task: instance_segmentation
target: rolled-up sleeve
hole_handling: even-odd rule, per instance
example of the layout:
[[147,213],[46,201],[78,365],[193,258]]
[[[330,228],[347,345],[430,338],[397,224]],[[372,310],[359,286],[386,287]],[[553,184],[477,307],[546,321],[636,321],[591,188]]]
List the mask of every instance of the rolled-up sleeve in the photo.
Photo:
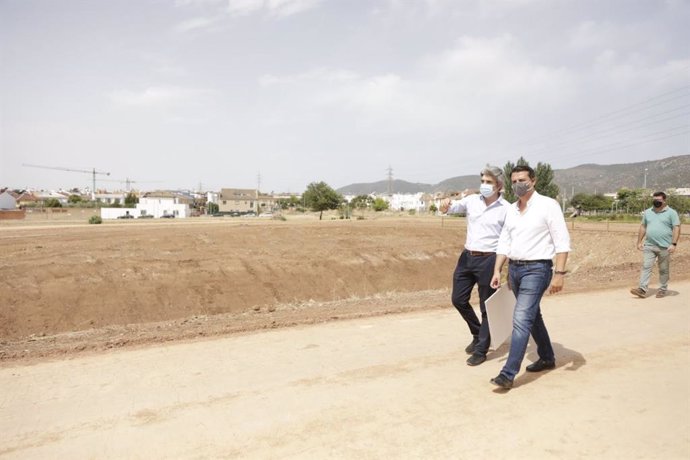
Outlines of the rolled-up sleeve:
[[506,217],[506,221],[501,231],[499,238],[496,253],[503,255],[508,256],[511,245],[511,240],[510,233],[508,229],[508,217]]

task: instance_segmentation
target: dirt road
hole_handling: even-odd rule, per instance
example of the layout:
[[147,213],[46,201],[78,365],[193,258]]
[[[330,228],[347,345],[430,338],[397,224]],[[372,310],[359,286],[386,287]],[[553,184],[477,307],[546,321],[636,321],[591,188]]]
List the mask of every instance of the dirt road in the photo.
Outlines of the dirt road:
[[[690,450],[690,355],[688,294],[690,281],[674,282],[672,295],[663,299],[635,299],[624,289],[550,296],[544,301],[544,315],[557,351],[558,368],[538,375],[520,373],[515,388],[506,393],[494,390],[488,381],[497,374],[506,357],[505,346],[490,354],[487,362],[473,369],[464,363],[467,334],[457,314],[450,309],[372,317],[106,353],[32,365],[17,365],[0,368],[0,455],[4,458],[365,458],[525,458],[686,459]],[[535,350],[530,344],[527,360],[535,360]]]

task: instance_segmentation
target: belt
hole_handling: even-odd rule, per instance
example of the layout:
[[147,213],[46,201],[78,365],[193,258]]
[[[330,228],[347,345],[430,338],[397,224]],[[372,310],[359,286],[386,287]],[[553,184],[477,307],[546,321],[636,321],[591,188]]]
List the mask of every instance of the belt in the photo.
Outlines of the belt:
[[488,252],[474,251],[466,249],[465,250],[466,252],[473,256],[488,256],[495,255],[495,252]]
[[538,260],[511,260],[510,259],[509,264],[520,265],[527,265],[540,263],[544,264],[546,263],[551,264],[553,260],[547,259],[540,259]]

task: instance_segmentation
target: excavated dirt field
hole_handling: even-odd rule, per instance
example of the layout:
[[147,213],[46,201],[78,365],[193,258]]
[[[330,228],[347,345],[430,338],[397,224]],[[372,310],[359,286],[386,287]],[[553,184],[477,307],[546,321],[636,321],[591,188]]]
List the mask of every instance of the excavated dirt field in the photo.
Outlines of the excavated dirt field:
[[[327,215],[322,222],[311,216],[287,216],[286,221],[255,218],[198,218],[170,221],[114,221],[99,225],[85,225],[87,218],[82,214],[57,216],[29,216],[23,221],[0,221],[0,364],[34,361],[120,347],[133,346],[351,318],[452,307],[449,300],[451,276],[465,237],[465,219],[455,218],[371,215],[362,220],[340,220]],[[638,225],[576,222],[569,222],[573,244],[564,293],[636,285],[642,256],[634,247]],[[671,280],[690,279],[690,252],[683,241],[672,259]],[[652,287],[659,281],[655,270]]]

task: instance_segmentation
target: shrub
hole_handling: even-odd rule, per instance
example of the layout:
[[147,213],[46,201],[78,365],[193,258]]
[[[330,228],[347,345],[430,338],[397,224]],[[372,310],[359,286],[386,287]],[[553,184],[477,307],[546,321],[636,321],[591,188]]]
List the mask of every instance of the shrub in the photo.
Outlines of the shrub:
[[389,209],[389,203],[382,198],[381,199],[380,197],[375,199],[372,205],[373,208],[376,212],[380,212]]
[[54,198],[50,198],[45,201],[45,207],[51,208],[55,208],[62,207],[62,205],[59,200],[58,200]]
[[94,215],[89,218],[89,224],[100,224],[102,223],[102,219],[101,217],[97,215]]

